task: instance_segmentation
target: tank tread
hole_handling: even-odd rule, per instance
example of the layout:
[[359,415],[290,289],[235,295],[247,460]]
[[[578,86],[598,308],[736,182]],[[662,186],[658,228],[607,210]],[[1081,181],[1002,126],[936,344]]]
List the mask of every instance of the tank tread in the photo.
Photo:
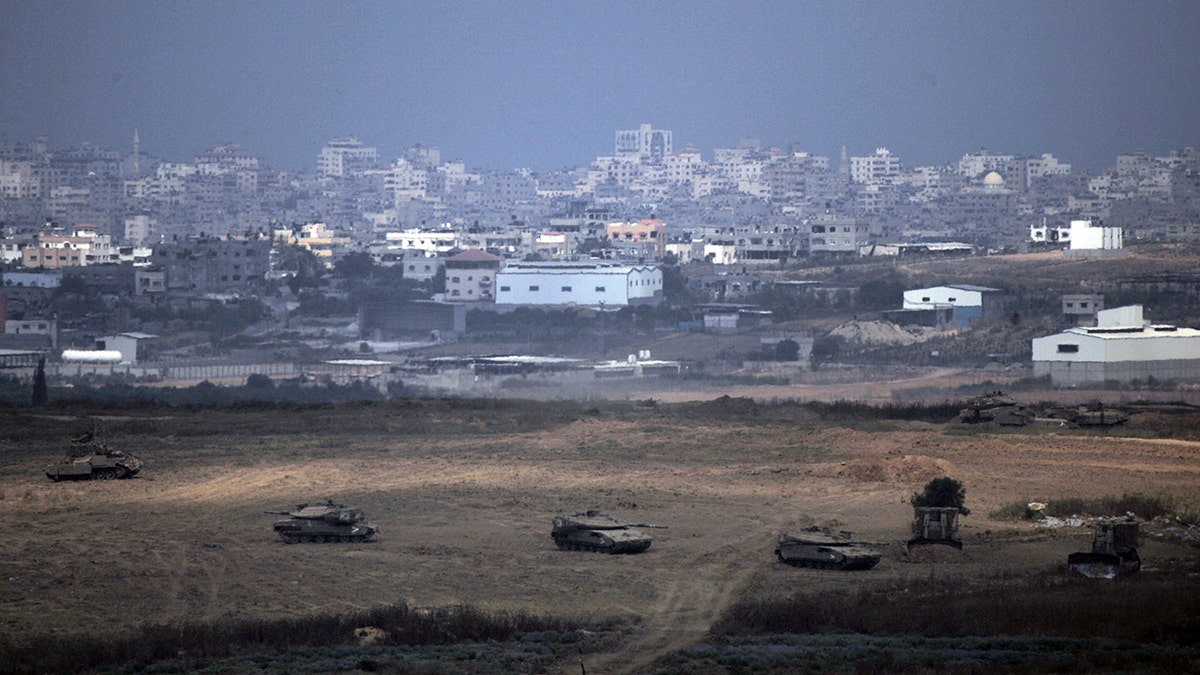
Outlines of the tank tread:
[[597,546],[579,542],[573,542],[566,540],[556,540],[556,544],[560,550],[578,551],[600,553],[614,553],[613,549],[610,547]]
[[301,535],[281,534],[281,538],[288,544],[303,543],[363,543],[369,541],[373,535]]
[[775,552],[780,561],[791,566],[801,568],[841,570],[845,571],[870,569],[876,566],[880,560],[882,556],[873,556],[841,560],[842,561],[818,560],[803,558],[785,558],[782,552],[778,548]]

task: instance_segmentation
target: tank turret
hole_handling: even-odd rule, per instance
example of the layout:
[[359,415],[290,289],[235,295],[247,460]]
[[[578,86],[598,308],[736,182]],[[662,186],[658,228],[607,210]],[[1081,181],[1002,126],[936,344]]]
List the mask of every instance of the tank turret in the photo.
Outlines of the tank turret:
[[286,543],[311,542],[330,542],[347,543],[368,541],[378,532],[378,528],[369,522],[365,513],[358,509],[328,501],[322,504],[301,504],[289,511],[268,511],[269,514],[289,516],[287,519],[276,521],[273,528]]
[[599,552],[612,554],[621,553],[636,553],[646,550],[652,544],[652,537],[634,528],[645,528],[666,529],[666,526],[643,523],[632,523],[596,510],[587,511],[570,515],[560,515],[554,518],[551,535],[557,546],[563,550]]
[[832,530],[828,528],[819,528],[814,526],[802,531],[798,534],[780,534],[775,552],[779,560],[792,566],[842,570],[864,570],[872,568],[880,561],[882,554],[865,542],[855,541],[850,532]]

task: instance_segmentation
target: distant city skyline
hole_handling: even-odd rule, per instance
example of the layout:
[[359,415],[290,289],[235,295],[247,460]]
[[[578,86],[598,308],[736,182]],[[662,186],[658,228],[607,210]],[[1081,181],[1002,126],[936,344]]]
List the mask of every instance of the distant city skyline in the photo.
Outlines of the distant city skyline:
[[355,136],[389,162],[414,143],[440,147],[443,159],[461,159],[473,168],[547,170],[578,166],[613,152],[614,132],[647,123],[672,132],[676,151],[691,143],[711,160],[713,150],[753,137],[767,147],[792,145],[836,160],[842,146],[860,157],[886,146],[908,166],[947,164],[980,149],[1020,155],[1051,154],[1083,171],[1103,171],[1120,154],[1141,150],[1158,155],[1200,142],[1200,2],[1007,2],[676,2],[636,3],[512,2],[386,3],[250,2],[156,3],[137,0],[91,3],[53,1],[0,4],[0,136],[16,142],[46,136],[53,148],[86,143],[131,152],[134,129],[140,132],[142,152],[170,161],[189,161],[210,146],[240,144],[275,169],[313,171],[321,147],[334,138]]

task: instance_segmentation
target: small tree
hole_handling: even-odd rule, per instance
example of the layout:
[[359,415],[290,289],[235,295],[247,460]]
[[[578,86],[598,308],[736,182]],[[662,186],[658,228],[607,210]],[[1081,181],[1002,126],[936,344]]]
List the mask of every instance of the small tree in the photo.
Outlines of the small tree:
[[245,388],[255,390],[271,389],[274,388],[274,382],[268,375],[257,373],[253,373],[246,378]]
[[36,407],[45,405],[48,401],[48,388],[45,370],[45,357],[40,357],[36,369],[33,384],[31,400],[32,405]]
[[799,356],[799,345],[795,340],[785,339],[776,343],[774,357],[776,361],[787,362],[793,362],[798,360]]
[[964,506],[965,496],[965,488],[960,481],[949,477],[940,477],[927,482],[922,492],[914,493],[910,499],[910,503],[915,507],[930,507],[957,508],[960,514],[969,516],[970,510]]

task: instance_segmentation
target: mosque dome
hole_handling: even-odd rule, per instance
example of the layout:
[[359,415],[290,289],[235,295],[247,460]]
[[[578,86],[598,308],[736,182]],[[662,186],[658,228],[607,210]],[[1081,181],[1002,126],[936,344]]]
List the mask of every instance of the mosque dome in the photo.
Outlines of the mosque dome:
[[1001,188],[1005,186],[1005,180],[997,171],[991,171],[983,178],[983,185],[988,188]]

